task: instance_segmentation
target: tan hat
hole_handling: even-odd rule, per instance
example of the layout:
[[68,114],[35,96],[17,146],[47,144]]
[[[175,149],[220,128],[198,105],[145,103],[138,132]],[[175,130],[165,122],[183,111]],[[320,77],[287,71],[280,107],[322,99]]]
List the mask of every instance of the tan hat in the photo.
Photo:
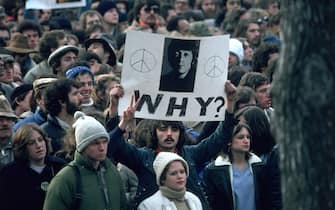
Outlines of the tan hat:
[[33,88],[35,92],[38,90],[42,89],[46,87],[51,83],[57,81],[57,78],[42,78],[35,80],[33,83]]
[[20,33],[14,33],[11,38],[8,44],[8,47],[4,48],[12,52],[17,53],[22,53],[22,54],[38,52],[36,50],[30,49],[28,42],[28,38],[22,34]]
[[11,107],[10,104],[7,99],[4,95],[0,95],[0,117],[4,117],[17,119],[17,117]]

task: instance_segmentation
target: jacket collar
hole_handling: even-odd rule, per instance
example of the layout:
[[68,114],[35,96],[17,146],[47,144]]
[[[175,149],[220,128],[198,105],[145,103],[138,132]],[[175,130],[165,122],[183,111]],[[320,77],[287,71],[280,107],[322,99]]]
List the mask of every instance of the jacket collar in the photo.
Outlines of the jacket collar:
[[[97,170],[93,167],[93,166],[89,159],[77,151],[75,151],[75,155],[74,160],[79,165],[81,165],[90,170],[95,171]],[[110,164],[107,160],[107,156],[105,160],[100,162],[100,167],[103,171],[104,170],[109,167]]]
[[[229,159],[228,155],[219,155],[216,159],[214,163],[216,167],[217,166],[227,166],[232,165]],[[253,153],[248,153],[251,155],[248,161],[249,165],[256,163],[262,162],[262,161],[258,156]]]

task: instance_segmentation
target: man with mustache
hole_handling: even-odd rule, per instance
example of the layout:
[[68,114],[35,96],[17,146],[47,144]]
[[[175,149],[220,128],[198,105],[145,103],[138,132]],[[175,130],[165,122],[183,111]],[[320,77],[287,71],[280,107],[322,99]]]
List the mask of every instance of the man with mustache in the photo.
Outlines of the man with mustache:
[[71,127],[74,121],[73,116],[75,112],[79,110],[80,102],[81,104],[82,97],[80,93],[80,85],[77,81],[68,79],[60,79],[53,83],[53,85],[48,86],[46,90],[44,95],[44,99],[45,107],[48,113],[47,121],[40,126],[47,134],[51,139],[52,148],[54,153],[61,149],[63,145],[62,139],[65,135],[67,130]]
[[189,165],[189,176],[187,180],[187,190],[198,196],[202,203],[203,209],[210,209],[205,195],[205,191],[198,174],[198,170],[200,169],[220,151],[230,138],[235,122],[232,114],[232,100],[227,102],[228,106],[225,118],[225,121],[221,122],[215,132],[209,137],[203,140],[199,143],[195,145],[185,145],[189,137],[185,130],[185,126],[181,122],[173,121],[154,121],[151,127],[151,136],[148,140],[149,144],[146,147],[138,148],[120,138],[127,127],[132,125],[133,121],[133,117],[136,107],[133,107],[132,103],[124,113],[118,127],[110,133],[110,143],[108,152],[108,156],[116,161],[125,165],[134,171],[138,178],[139,182],[135,201],[136,205],[152,195],[158,190],[155,174],[153,168],[153,162],[156,156],[160,152],[173,152],[178,154],[186,160]]
[[14,122],[17,118],[17,117],[11,107],[10,104],[4,95],[0,95],[0,169],[6,164],[11,162],[14,160],[12,146],[12,142],[11,142],[13,131],[12,133],[12,129]]

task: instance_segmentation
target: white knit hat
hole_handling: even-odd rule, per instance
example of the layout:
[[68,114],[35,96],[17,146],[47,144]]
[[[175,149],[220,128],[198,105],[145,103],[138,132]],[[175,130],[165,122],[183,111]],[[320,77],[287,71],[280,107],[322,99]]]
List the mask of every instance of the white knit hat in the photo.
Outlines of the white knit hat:
[[234,54],[235,55],[239,58],[239,62],[243,62],[242,61],[244,57],[244,52],[243,45],[239,40],[232,38],[229,41],[229,52]]
[[77,111],[76,111],[74,115],[74,119],[77,121],[73,124],[73,128],[75,129],[75,133],[76,147],[78,152],[82,152],[89,144],[98,138],[105,137],[109,142],[109,135],[106,130],[104,126],[94,118],[90,116],[85,115],[83,112]]
[[156,157],[153,163],[153,167],[156,175],[156,181],[159,186],[160,186],[160,178],[164,170],[167,166],[170,163],[176,160],[179,160],[183,162],[186,166],[186,171],[187,177],[189,174],[189,168],[187,162],[180,156],[175,153],[169,152],[160,152]]

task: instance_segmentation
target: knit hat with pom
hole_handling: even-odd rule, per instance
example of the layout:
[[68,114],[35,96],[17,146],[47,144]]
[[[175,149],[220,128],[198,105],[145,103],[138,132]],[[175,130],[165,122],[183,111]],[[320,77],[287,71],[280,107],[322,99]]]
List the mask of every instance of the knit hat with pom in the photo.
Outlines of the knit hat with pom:
[[97,139],[102,137],[107,138],[108,142],[109,140],[109,135],[106,130],[104,126],[98,121],[94,118],[90,116],[85,115],[83,112],[77,111],[74,115],[75,122],[72,127],[76,130],[75,131],[76,148],[78,152],[82,152],[90,143]]
[[164,170],[167,166],[170,163],[176,160],[179,160],[183,162],[186,166],[186,171],[187,177],[189,174],[189,168],[187,162],[180,156],[175,153],[169,152],[160,152],[156,157],[153,163],[153,167],[156,175],[156,181],[159,186],[161,186],[160,179],[162,174]]

